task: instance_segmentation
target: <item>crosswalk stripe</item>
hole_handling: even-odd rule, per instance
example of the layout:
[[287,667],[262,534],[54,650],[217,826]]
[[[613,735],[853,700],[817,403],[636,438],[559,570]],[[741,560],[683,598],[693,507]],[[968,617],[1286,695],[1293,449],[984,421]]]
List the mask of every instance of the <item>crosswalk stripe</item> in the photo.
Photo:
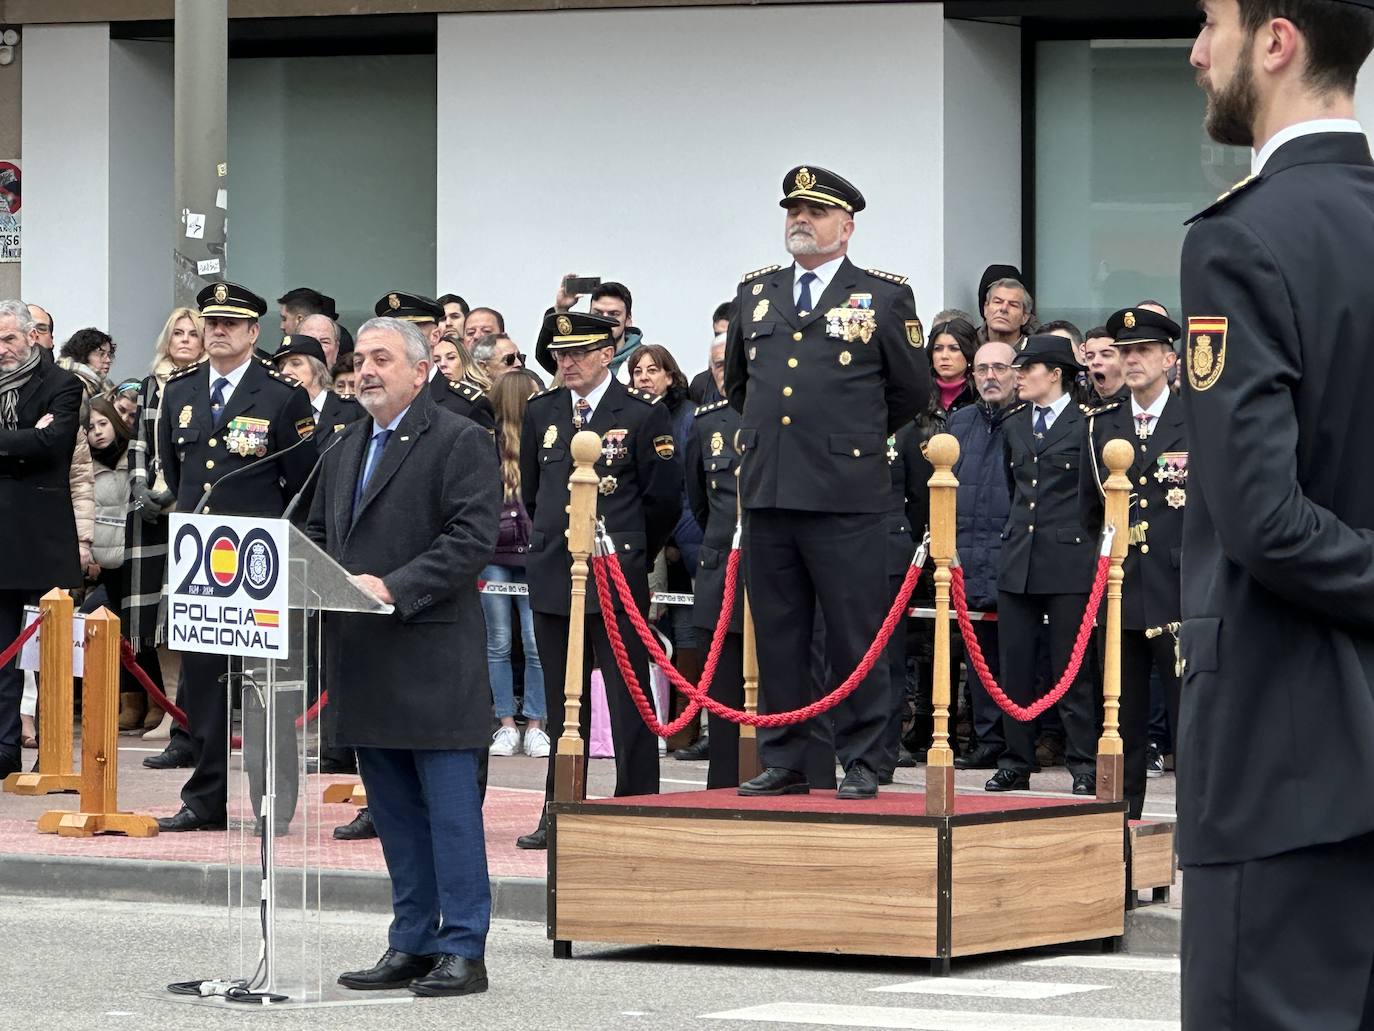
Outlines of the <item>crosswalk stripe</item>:
[[1026,1000],[1037,1000],[1103,990],[1113,986],[1100,984],[1080,984],[1044,981],[1025,981],[952,977],[925,978],[914,981],[871,989],[876,992],[900,993]]
[[806,1003],[773,1003],[703,1015],[703,1019],[732,1020],[860,1028],[901,1029],[908,1031],[1179,1031],[1179,1021],[1080,1017],[1004,1012],[952,1011],[935,1009]]
[[1124,955],[1062,955],[1045,958],[1025,960],[1022,965],[1036,967],[1072,968],[1153,973],[1180,973],[1180,958]]

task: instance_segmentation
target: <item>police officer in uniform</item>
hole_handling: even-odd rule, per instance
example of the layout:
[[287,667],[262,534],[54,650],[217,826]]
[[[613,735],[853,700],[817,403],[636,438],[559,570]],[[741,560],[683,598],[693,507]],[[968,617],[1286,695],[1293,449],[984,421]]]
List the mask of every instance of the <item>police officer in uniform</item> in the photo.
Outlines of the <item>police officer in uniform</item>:
[[[326,387],[311,395],[311,404],[315,425],[314,439],[318,453],[322,453],[338,433],[345,429],[351,422],[363,417],[364,411],[355,399],[341,397],[330,388]],[[300,356],[318,361],[327,370],[323,343],[317,337],[296,333],[285,336],[272,358],[273,366],[286,378],[299,383],[299,378],[283,368],[286,358]],[[298,510],[308,513],[311,500],[307,497],[298,505]],[[306,384],[301,383],[309,394],[312,388]]]
[[[1068,665],[1091,588],[1098,557],[1097,541],[1081,524],[1078,499],[1081,462],[1087,462],[1085,417],[1067,390],[1080,368],[1068,338],[1053,334],[1032,335],[1012,363],[1018,371],[1018,392],[1023,401],[1004,418],[1004,447],[1011,507],[1000,554],[998,606],[1001,684],[1009,699],[1023,706],[1035,701],[1036,642],[1047,617],[1051,674],[1056,682]],[[1074,794],[1095,794],[1097,729],[1095,695],[1090,679],[1082,671],[1057,705],[1066,737],[1066,764],[1073,777]],[[1035,758],[1033,725],[1002,715],[1006,747],[985,787],[989,791],[1027,790]]]
[[[738,455],[734,445],[741,418],[725,399],[697,408],[685,455],[686,491],[691,509],[704,534],[698,554],[698,566],[694,581],[693,623],[708,637],[715,632],[723,603],[727,566],[738,520]],[[743,707],[743,573],[741,565],[731,619],[709,693],[712,698],[739,710]],[[707,789],[739,786],[739,725],[715,716],[711,720]]]
[[[603,437],[602,458],[594,465],[599,478],[597,514],[603,520],[641,613],[647,614],[649,602],[647,571],[681,515],[682,475],[667,409],[654,394],[626,387],[610,374],[613,319],[570,311],[545,317],[534,354],[548,372],[561,374],[565,385],[535,394],[528,401],[521,437],[521,487],[532,528],[526,569],[537,645],[544,671],[549,735],[555,742],[563,732],[565,669],[570,628],[571,556],[567,545],[569,482],[574,466],[570,441],[583,428]],[[590,733],[589,679],[594,659],[604,680],[615,753],[617,796],[657,793],[659,787],[658,744],[635,708],[611,650],[593,581],[589,578],[586,601],[584,690],[581,718],[584,741]],[[649,691],[649,658],[627,618],[622,615],[618,623],[641,687]],[[546,820],[542,815],[538,829],[516,841],[520,848],[546,848]],[[552,796],[555,754],[549,755],[545,798]]]
[[1374,478],[1370,478],[1370,385],[1374,380],[1374,315],[1369,306],[1369,271],[1374,265],[1374,160],[1354,112],[1355,79],[1374,47],[1374,0],[1273,5],[1205,0],[1206,19],[1191,56],[1207,100],[1208,133],[1219,143],[1255,148],[1253,175],[1194,219],[1180,260],[1185,338],[1183,397],[1190,457],[1183,539],[1182,709],[1176,750],[1180,857],[1183,865],[1182,1016],[1185,1031],[1374,1028],[1374,514]]
[[[253,354],[259,334],[258,320],[267,310],[267,301],[241,286],[219,280],[201,290],[196,299],[204,322],[206,360],[170,377],[164,393],[159,431],[165,478],[176,499],[177,511],[278,518],[306,479],[318,456],[311,440],[315,425],[308,394]],[[162,832],[225,828],[227,789],[226,658],[186,651],[183,659],[184,697],[190,735],[197,753],[196,769],[182,790],[183,807],[176,815],[158,820]]]
[[[437,364],[431,363],[430,384],[435,401],[441,407],[468,418],[494,434],[495,424],[494,412],[489,399],[479,385],[466,378],[451,382],[437,372]],[[444,318],[444,306],[434,300],[421,295],[391,290],[374,304],[374,314],[379,317],[393,317],[415,324],[432,346],[438,341],[440,326]]]
[[[929,391],[929,364],[911,290],[902,276],[857,268],[846,255],[856,216],[867,204],[856,186],[823,167],[803,166],[790,171],[783,180],[786,243],[796,262],[750,272],[740,283],[726,353],[726,396],[741,415],[741,494],[745,516],[744,560],[758,643],[762,713],[792,710],[812,702],[809,647],[818,604],[826,626],[826,665],[840,678],[855,671],[891,605],[884,549],[873,544],[884,536],[891,486],[885,451],[888,437],[927,406]],[[855,692],[833,711],[838,755],[846,774],[837,795],[848,800],[874,797],[890,706],[888,666],[880,661]],[[739,788],[742,794],[768,795],[809,792],[805,758],[809,727],[795,725],[761,732],[759,745],[764,772]]]
[[1121,353],[1129,395],[1126,400],[1109,400],[1087,411],[1089,459],[1081,464],[1079,497],[1083,527],[1096,536],[1102,528],[1105,500],[1103,485],[1109,473],[1101,457],[1108,442],[1115,439],[1131,442],[1136,456],[1127,474],[1131,487],[1128,549],[1125,560],[1121,615],[1120,702],[1119,721],[1124,747],[1124,791],[1131,819],[1140,819],[1145,796],[1151,671],[1160,675],[1171,727],[1178,727],[1179,682],[1176,649],[1180,602],[1180,562],[1188,466],[1187,439],[1181,402],[1169,390],[1167,376],[1177,359],[1173,347],[1181,332],[1173,321],[1146,307],[1116,311],[1106,326]]

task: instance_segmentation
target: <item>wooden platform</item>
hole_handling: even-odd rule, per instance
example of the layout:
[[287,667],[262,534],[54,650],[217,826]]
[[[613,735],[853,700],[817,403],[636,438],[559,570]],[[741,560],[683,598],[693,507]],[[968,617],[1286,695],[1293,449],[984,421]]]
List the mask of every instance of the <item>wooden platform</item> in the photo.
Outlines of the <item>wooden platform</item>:
[[1133,821],[1129,824],[1128,839],[1129,877],[1130,890],[1128,904],[1133,906],[1138,903],[1137,892],[1150,891],[1154,902],[1168,901],[1176,868],[1176,843],[1175,824],[1171,822]]
[[928,959],[943,971],[951,958],[1045,945],[1118,938],[1123,934],[1127,867],[1124,803],[975,794],[958,796],[954,816],[925,817],[921,795],[889,792],[867,802],[839,802],[831,793],[759,799],[724,790],[550,804],[548,928],[557,955],[569,955],[574,941],[855,954]]

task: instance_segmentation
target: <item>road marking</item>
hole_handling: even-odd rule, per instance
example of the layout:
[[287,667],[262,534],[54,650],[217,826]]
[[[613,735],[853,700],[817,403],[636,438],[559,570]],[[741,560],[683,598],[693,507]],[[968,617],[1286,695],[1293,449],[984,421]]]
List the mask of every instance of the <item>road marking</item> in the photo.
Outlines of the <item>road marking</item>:
[[809,1003],[774,1003],[703,1015],[703,1019],[732,1020],[864,1028],[903,1029],[907,1031],[1179,1031],[1179,1021],[1080,1017],[1004,1012],[986,1012]]
[[1059,982],[945,977],[941,978],[929,978],[871,989],[879,992],[1026,1000],[1038,1000],[1108,989],[1111,985],[1065,983]]
[[1063,955],[1023,961],[1022,965],[1037,967],[1073,968],[1154,973],[1180,973],[1180,961],[1178,957],[1160,957],[1121,955]]

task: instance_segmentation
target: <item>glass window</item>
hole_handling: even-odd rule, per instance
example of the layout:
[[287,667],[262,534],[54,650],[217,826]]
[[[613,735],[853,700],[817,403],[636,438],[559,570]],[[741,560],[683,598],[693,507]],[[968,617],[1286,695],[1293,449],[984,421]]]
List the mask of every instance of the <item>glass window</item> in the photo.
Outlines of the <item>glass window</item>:
[[1040,319],[1068,318],[1085,330],[1104,322],[1109,313],[1150,298],[1162,302],[1179,318],[1179,257],[1188,219],[1250,172],[1250,151],[1213,144],[1202,129],[1205,102],[1188,59],[1192,40],[1098,40],[1043,41],[1037,44],[1035,76],[1035,258],[1033,286]]

